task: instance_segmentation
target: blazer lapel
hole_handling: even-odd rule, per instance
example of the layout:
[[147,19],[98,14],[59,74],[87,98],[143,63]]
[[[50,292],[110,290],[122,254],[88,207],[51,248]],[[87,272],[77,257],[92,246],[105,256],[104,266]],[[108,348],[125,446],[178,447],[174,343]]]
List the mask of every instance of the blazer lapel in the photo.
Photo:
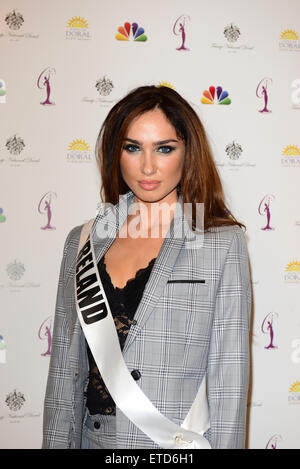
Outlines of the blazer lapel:
[[181,205],[181,196],[180,196],[175,210],[173,218],[158,255],[155,261],[149,278],[144,290],[142,298],[135,314],[136,326],[130,328],[123,350],[124,354],[137,336],[147,321],[161,295],[170,276],[179,253],[183,246],[187,227],[187,223],[184,218],[183,211]]
[[[147,320],[160,297],[165,286],[170,276],[179,253],[183,246],[188,225],[185,219],[181,204],[182,200],[181,195],[179,195],[178,202],[175,209],[173,218],[158,255],[153,266],[149,279],[147,283],[141,300],[135,314],[136,326],[130,328],[123,350],[123,354],[135,339]],[[115,239],[118,232],[122,225],[126,221],[130,206],[134,200],[134,195],[131,190],[125,194],[121,195],[119,199],[119,203],[113,206],[111,205],[105,210],[101,209],[94,221],[91,232],[97,264],[106,252]]]

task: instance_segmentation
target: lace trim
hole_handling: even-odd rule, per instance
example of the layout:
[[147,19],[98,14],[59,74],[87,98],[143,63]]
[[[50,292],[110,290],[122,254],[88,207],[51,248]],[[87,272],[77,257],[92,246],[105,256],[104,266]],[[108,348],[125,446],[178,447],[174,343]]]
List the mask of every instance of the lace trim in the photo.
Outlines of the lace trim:
[[[146,283],[150,275],[154,262],[156,258],[153,258],[146,267],[141,268],[136,272],[135,277],[129,279],[124,287],[120,288],[113,285],[110,276],[107,271],[105,261],[103,256],[99,262],[98,266],[109,301],[120,343],[121,351],[123,348],[131,325],[132,325],[134,315],[140,301]],[[87,344],[90,368],[88,389],[87,390],[87,406],[92,416],[98,413],[108,415],[115,415],[116,411],[115,404],[107,389]]]
[[103,256],[100,261],[103,266],[107,276],[108,277],[112,287],[114,288],[114,290],[118,291],[126,289],[128,285],[129,284],[133,281],[137,279],[136,278],[141,276],[145,271],[149,269],[150,265],[152,267],[156,258],[151,259],[146,267],[141,268],[137,270],[134,277],[129,278],[124,286],[125,287],[115,287],[107,270],[107,267],[105,261],[105,256]]

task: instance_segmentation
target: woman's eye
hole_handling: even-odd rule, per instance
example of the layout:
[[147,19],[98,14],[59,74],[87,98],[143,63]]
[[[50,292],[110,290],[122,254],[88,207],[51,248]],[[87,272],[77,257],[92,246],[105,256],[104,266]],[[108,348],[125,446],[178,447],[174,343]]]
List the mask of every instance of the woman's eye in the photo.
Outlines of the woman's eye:
[[131,144],[129,144],[123,147],[126,151],[131,152],[131,153],[137,151],[135,150],[139,150],[139,147],[135,145]]
[[159,147],[159,151],[162,150],[164,150],[160,152],[165,153],[171,153],[175,148],[171,146],[161,146],[163,147]]

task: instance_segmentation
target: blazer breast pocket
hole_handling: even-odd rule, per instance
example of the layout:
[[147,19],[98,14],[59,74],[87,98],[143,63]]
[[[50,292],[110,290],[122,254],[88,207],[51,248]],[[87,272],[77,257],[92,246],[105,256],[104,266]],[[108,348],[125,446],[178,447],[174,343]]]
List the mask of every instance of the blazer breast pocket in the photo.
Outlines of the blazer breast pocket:
[[186,279],[180,278],[182,279],[169,279],[167,282],[166,287],[170,296],[172,297],[181,296],[185,296],[188,298],[199,296],[208,296],[208,285],[205,279]]
[[173,280],[168,280],[167,283],[196,283],[205,284],[205,280],[197,279],[175,279]]

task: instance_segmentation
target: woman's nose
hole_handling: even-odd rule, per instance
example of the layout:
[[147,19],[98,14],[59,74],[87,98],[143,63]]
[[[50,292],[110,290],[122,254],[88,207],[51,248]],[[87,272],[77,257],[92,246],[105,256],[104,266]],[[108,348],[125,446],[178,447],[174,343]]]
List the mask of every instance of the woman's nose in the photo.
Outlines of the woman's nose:
[[141,160],[141,172],[148,175],[153,174],[156,172],[156,166],[155,157],[152,152],[153,151],[145,151],[143,156]]

